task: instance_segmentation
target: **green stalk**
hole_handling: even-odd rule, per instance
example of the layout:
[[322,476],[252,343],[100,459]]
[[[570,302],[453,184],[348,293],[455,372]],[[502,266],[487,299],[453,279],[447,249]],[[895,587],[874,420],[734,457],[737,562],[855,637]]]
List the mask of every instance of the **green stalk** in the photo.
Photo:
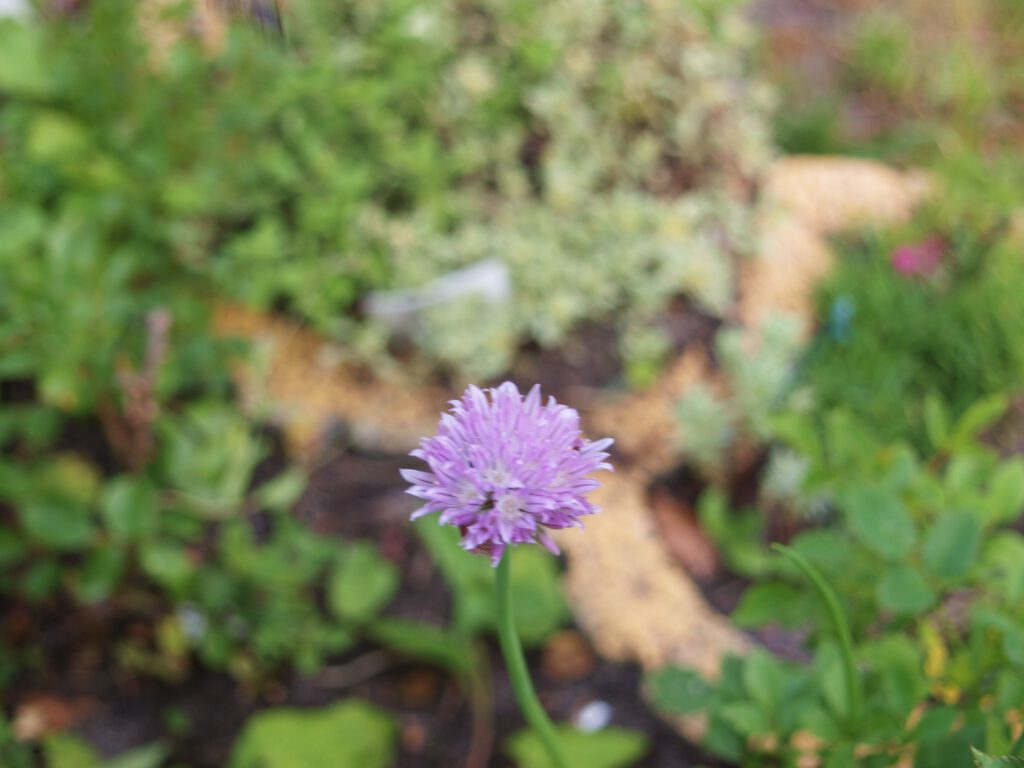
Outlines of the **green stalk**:
[[517,703],[527,722],[540,737],[555,768],[568,768],[568,764],[561,752],[556,731],[537,698],[531,682],[520,642],[515,629],[510,582],[510,553],[506,552],[496,569],[496,580],[498,627],[500,643]]
[[853,654],[852,635],[847,621],[834,592],[817,569],[804,557],[792,549],[780,544],[773,544],[772,549],[780,553],[793,563],[809,581],[825,605],[834,630],[838,637],[844,668],[847,698],[848,724],[852,733],[860,721],[862,696],[860,680],[857,674]]

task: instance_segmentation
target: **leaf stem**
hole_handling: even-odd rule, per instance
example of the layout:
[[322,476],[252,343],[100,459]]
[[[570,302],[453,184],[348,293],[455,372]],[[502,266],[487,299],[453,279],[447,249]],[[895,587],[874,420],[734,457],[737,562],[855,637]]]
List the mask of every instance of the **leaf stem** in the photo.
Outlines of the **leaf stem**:
[[568,764],[561,752],[555,728],[540,704],[532,685],[519,639],[515,629],[510,582],[511,565],[510,553],[506,552],[496,568],[496,588],[498,628],[500,643],[517,703],[527,722],[537,733],[545,747],[555,768],[568,768]]
[[862,703],[862,693],[853,655],[852,635],[847,621],[834,592],[820,573],[809,561],[793,549],[780,544],[773,544],[771,548],[784,556],[798,568],[811,584],[825,605],[835,632],[838,638],[844,666],[847,698],[848,727],[853,731],[860,721]]

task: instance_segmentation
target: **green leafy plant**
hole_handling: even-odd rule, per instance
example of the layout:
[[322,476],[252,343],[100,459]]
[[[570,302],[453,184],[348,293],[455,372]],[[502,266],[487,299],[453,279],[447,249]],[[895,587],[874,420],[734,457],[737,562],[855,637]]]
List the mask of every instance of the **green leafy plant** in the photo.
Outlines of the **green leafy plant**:
[[[933,163],[955,146],[1012,148],[1014,137],[1005,118],[1024,86],[1024,72],[1019,64],[1019,39],[1024,20],[1019,4],[1005,0],[979,0],[972,3],[910,0],[900,3],[844,9],[834,38],[822,34],[818,42],[824,52],[836,53],[834,71],[826,74],[827,87],[822,88],[818,73],[815,88],[809,88],[806,74],[783,54],[776,63],[776,76],[786,108],[775,113],[775,136],[781,147],[789,153],[866,154],[916,163]],[[869,112],[866,120],[851,118],[861,106]]]
[[[889,444],[845,413],[835,411],[822,424],[793,413],[777,420],[776,433],[784,446],[807,459],[806,473],[797,493],[827,499],[832,512],[804,525],[784,551],[788,560],[754,561],[756,583],[746,591],[732,618],[744,627],[779,625],[808,631],[808,665],[777,659],[763,650],[725,662],[720,682],[712,686],[688,670],[666,669],[651,678],[652,697],[660,707],[682,714],[709,713],[706,747],[728,759],[754,764],[758,760],[791,762],[811,753],[833,765],[890,765],[899,755],[912,755],[916,766],[962,765],[973,743],[997,754],[1010,752],[1013,712],[1024,703],[1024,688],[1019,685],[1024,618],[1020,611],[1023,538],[1007,525],[1024,513],[1024,461],[1001,457],[976,437],[1006,408],[1005,398],[979,402],[945,427],[934,427],[935,443],[923,457],[904,443]],[[732,559],[734,568],[752,561]]]

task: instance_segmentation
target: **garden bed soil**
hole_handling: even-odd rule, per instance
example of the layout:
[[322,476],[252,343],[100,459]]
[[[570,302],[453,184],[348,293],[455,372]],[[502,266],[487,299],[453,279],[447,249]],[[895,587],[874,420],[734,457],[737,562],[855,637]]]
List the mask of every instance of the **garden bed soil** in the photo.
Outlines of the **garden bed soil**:
[[[618,347],[618,335],[612,322],[588,322],[577,329],[557,348],[545,348],[531,342],[519,350],[509,378],[525,387],[539,384],[544,394],[554,396],[557,400],[581,406],[587,401],[596,399],[587,395],[603,391],[625,391],[627,387],[622,359]],[[668,343],[669,359],[674,360],[690,349],[702,348],[710,354],[714,337],[722,321],[704,311],[684,297],[675,297],[652,323],[664,336]]]

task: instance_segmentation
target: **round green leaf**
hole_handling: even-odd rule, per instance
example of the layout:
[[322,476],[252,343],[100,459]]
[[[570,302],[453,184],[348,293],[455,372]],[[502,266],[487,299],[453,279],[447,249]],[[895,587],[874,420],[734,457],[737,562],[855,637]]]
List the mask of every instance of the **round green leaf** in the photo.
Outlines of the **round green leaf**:
[[143,549],[141,555],[141,564],[144,572],[160,584],[172,590],[182,589],[194,570],[193,565],[187,553],[179,547],[169,544],[154,544]]
[[782,697],[785,681],[785,675],[780,662],[775,658],[765,651],[755,648],[745,660],[743,668],[743,683],[747,692],[755,702],[768,711],[773,711],[778,705]]
[[339,618],[361,622],[369,620],[390,601],[399,584],[399,576],[397,568],[379,555],[375,547],[367,542],[356,542],[333,569],[328,586],[328,599],[330,607]]
[[123,476],[111,480],[104,490],[101,505],[101,509],[106,526],[115,534],[130,540],[137,540],[153,533],[156,529],[158,518],[158,498],[155,490],[143,477]]
[[45,546],[60,550],[74,550],[83,548],[91,542],[96,529],[86,509],[62,500],[44,499],[32,499],[25,503],[20,510],[21,521],[29,536]]
[[743,594],[739,604],[731,616],[732,621],[740,627],[751,628],[774,624],[785,626],[793,626],[807,619],[808,604],[803,593],[792,585],[777,581],[769,581],[750,586]]
[[870,486],[855,489],[846,495],[844,506],[852,533],[869,549],[886,559],[897,560],[907,556],[914,545],[916,537],[914,523],[900,499],[893,493],[883,488]]
[[233,751],[228,764],[230,768],[304,768],[308,766],[330,766],[334,768],[387,768],[393,764],[396,727],[390,715],[362,701],[352,699],[323,709],[296,709],[286,708],[266,710],[255,715],[248,721]]
[[659,709],[672,714],[697,714],[709,708],[714,698],[714,688],[695,670],[672,666],[668,666],[657,671],[647,679],[652,703]]
[[1024,459],[1018,457],[1002,463],[994,473],[989,488],[989,519],[995,523],[1009,522],[1019,516],[1024,506]]
[[907,565],[898,565],[892,567],[885,572],[876,588],[876,598],[880,607],[884,610],[901,615],[917,615],[929,609],[935,600],[935,595],[917,568]]
[[948,511],[941,514],[927,533],[924,544],[923,557],[925,566],[936,576],[943,579],[953,579],[964,575],[975,561],[981,537],[981,527],[979,521],[970,513],[954,511]]
[[115,588],[124,571],[125,553],[123,549],[111,546],[107,546],[91,552],[85,561],[74,587],[79,599],[86,603],[97,603],[106,599]]

